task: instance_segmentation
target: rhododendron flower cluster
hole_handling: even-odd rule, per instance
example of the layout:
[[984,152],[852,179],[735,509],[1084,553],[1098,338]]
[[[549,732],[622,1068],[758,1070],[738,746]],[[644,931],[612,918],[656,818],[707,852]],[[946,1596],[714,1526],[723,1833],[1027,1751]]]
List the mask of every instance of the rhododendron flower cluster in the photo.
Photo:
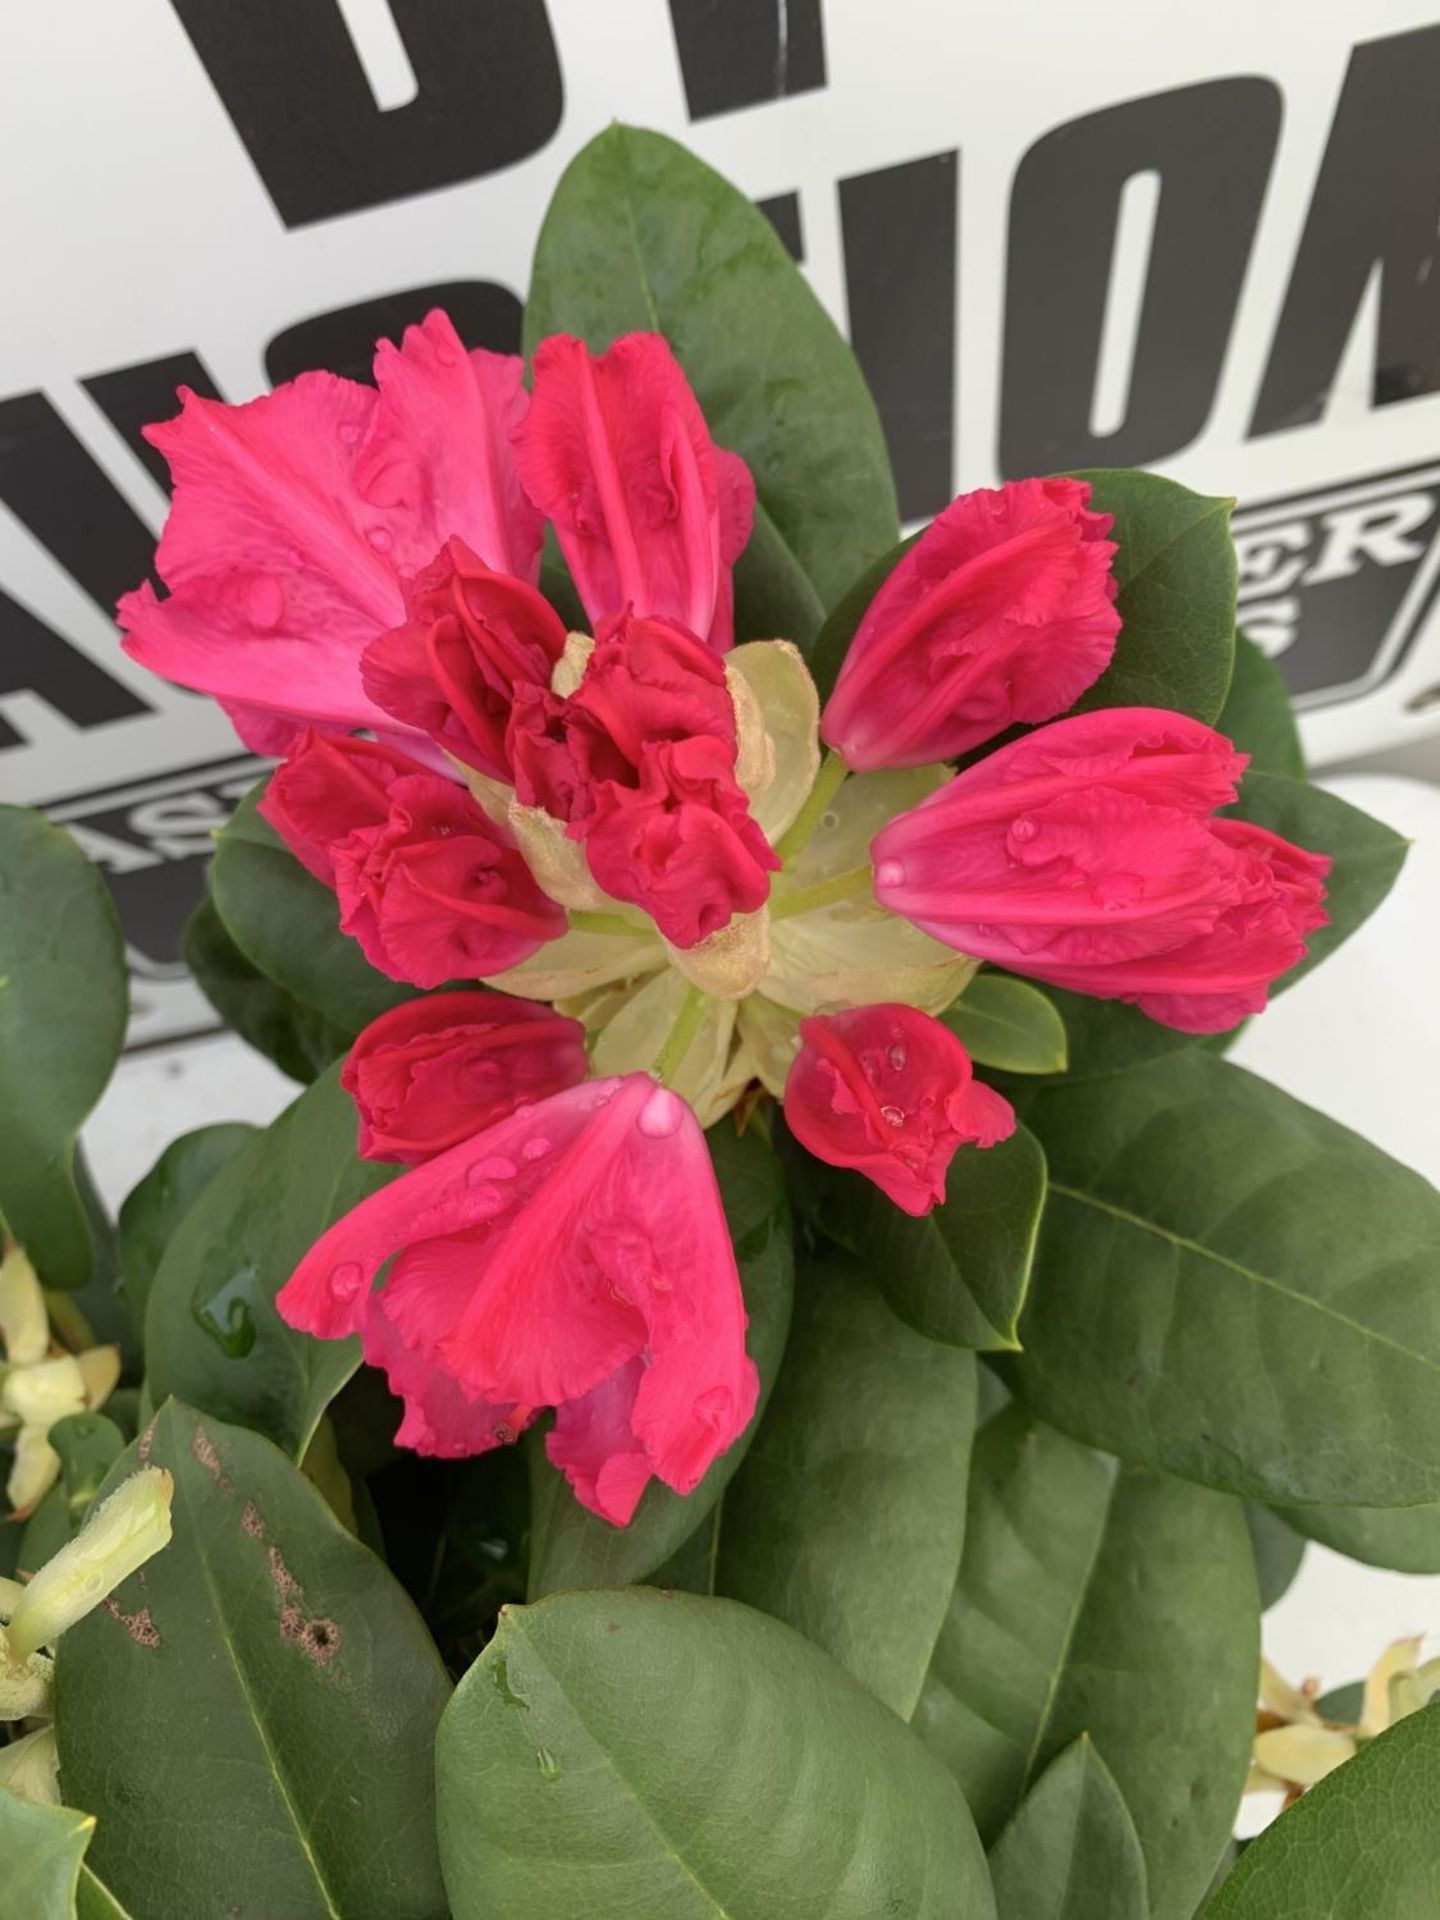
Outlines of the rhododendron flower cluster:
[[[493,1448],[553,1409],[545,1447],[585,1505],[623,1526],[653,1477],[684,1495],[747,1427],[758,1395],[739,1276],[701,1129],[769,1094],[809,1154],[868,1179],[909,1215],[941,1203],[954,1154],[992,1149],[1015,1129],[1009,1101],[979,1080],[948,1014],[982,963],[1106,999],[1185,1031],[1217,1032],[1256,1010],[1323,920],[1325,860],[1227,815],[1246,760],[1214,729],[1172,712],[1117,706],[1061,718],[1109,667],[1121,631],[1112,525],[1080,478],[1029,479],[961,496],[901,555],[863,613],[824,712],[807,664],[785,635],[734,646],[733,566],[749,539],[756,490],[743,460],[715,443],[679,363],[658,334],[629,334],[599,354],[562,335],[520,359],[466,349],[438,312],[376,355],[374,388],[316,373],[239,408],[185,396],[180,417],[149,434],[170,461],[177,491],[157,560],[167,597],[144,586],[120,605],[130,653],[160,674],[221,699],[247,743],[280,757],[260,812],[335,901],[338,924],[382,975],[434,993],[383,1015],[356,1040],[343,1074],[360,1116],[360,1152],[411,1169],[325,1233],[278,1297],[286,1320],[324,1339],[356,1333],[406,1404],[401,1443],[451,1457]],[[569,634],[539,582],[540,539],[549,522],[590,625]],[[948,765],[1019,725],[1031,729],[956,772]]]

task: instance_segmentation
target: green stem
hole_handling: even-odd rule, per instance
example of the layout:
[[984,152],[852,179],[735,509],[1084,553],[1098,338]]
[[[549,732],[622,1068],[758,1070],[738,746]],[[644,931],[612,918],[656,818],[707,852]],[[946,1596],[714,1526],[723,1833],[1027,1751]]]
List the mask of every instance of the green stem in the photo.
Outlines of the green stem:
[[850,771],[839,754],[830,751],[820,766],[813,788],[792,823],[776,844],[776,851],[787,864],[806,847],[832,800]]
[[645,929],[617,914],[595,911],[571,910],[568,916],[570,927],[574,930],[607,935],[626,936],[633,938],[642,937]]
[[699,986],[691,984],[688,989],[673,1027],[651,1069],[651,1073],[661,1084],[668,1085],[682,1064],[707,1010],[708,997]]
[[873,873],[871,866],[868,864],[787,894],[783,893],[772,897],[769,908],[770,920],[777,921],[862,895],[871,887]]

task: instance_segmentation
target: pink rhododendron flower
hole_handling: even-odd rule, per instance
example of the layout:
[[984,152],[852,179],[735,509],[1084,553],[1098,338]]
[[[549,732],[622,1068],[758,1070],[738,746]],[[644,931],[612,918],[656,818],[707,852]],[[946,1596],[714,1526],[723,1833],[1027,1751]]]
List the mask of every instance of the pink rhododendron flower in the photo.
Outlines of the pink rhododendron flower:
[[1045,721],[1066,710],[1109,664],[1121,622],[1114,603],[1112,517],[1088,511],[1089,484],[1068,478],[1028,479],[960,496],[945,509],[890,573],[860,622],[822,719],[822,736],[856,770],[911,766],[959,756],[1018,722]]
[[[628,1522],[652,1474],[679,1493],[689,1493],[751,1419],[759,1382],[744,1348],[745,1314],[731,1241],[704,1137],[686,1102],[643,1074],[582,1083],[521,1110],[412,1171],[363,1202],[317,1241],[276,1299],[286,1323],[328,1339],[363,1330],[367,1359],[384,1367],[407,1406],[402,1438],[420,1451],[458,1456],[510,1441],[541,1408],[558,1410],[547,1450],[585,1504],[618,1526]],[[394,1255],[384,1285],[372,1293],[375,1276]]]
[[533,1102],[581,1081],[587,1073],[584,1027],[543,1004],[485,991],[462,991],[414,999],[379,1016],[355,1039],[340,1076],[360,1115],[359,1152],[368,1159],[417,1162],[434,1157],[501,1119],[525,1102]]
[[520,358],[464,350],[449,320],[438,311],[406,333],[400,348],[381,342],[374,361],[378,390],[322,372],[308,373],[245,405],[227,406],[182,389],[180,416],[145,431],[170,462],[175,493],[156,559],[170,596],[162,601],[147,583],[119,603],[127,652],[162,677],[216,696],[257,751],[282,751],[303,720],[332,728],[395,731],[393,720],[365,693],[359,659],[366,644],[407,617],[400,580],[425,568],[452,535],[462,540],[489,566],[533,580],[537,572],[542,519],[518,487],[508,437],[526,409]]
[[751,814],[747,797],[735,779],[737,745],[734,710],[720,660],[690,634],[666,621],[628,616],[604,622],[580,688],[564,700],[540,688],[518,689],[508,742],[518,797],[565,822],[571,838],[584,841],[593,878],[613,897],[641,905],[675,947],[690,948],[740,914],[763,906],[778,859]]
[[877,899],[947,944],[1020,973],[1089,995],[1133,1001],[1155,1020],[1193,1032],[1221,1031],[1264,1007],[1270,983],[1305,955],[1305,935],[1325,923],[1323,882],[1330,862],[1245,823],[1209,817],[1234,799],[1246,758],[1217,732],[1183,715],[1155,709],[1111,709],[1058,721],[990,755],[882,830],[872,844]]
[[434,562],[406,584],[407,622],[371,642],[362,656],[361,677],[366,694],[394,720],[422,732],[467,765],[508,783],[511,777],[506,734],[516,684],[546,685],[565,644],[565,626],[537,589],[522,580],[487,567],[459,538],[448,541]]
[[785,1121],[801,1144],[823,1162],[863,1173],[908,1214],[923,1215],[945,1198],[945,1174],[957,1149],[966,1142],[988,1148],[1013,1133],[1016,1118],[1007,1100],[973,1079],[971,1060],[959,1039],[935,1018],[905,1004],[881,1004],[807,1018],[800,1023],[801,1049],[789,1071],[784,1094]]
[[369,962],[390,977],[433,988],[455,978],[484,976],[517,964],[566,929],[565,914],[540,889],[508,834],[489,819],[465,789],[395,750],[358,739],[323,737],[311,731],[270,781],[259,809],[306,867],[339,896],[341,929],[356,939]]
[[533,404],[515,435],[515,457],[525,489],[552,522],[578,590],[593,622],[626,609],[674,620],[722,651],[733,638],[732,567],[750,537],[755,487],[741,458],[715,446],[691,388],[664,338],[654,333],[625,335],[597,357],[575,338],[558,334],[540,342],[533,359]]

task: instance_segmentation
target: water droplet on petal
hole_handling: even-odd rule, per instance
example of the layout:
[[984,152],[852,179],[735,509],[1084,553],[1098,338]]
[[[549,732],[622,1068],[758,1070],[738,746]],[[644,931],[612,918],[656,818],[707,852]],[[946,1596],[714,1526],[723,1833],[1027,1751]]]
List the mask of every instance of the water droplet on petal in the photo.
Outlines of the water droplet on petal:
[[522,1149],[522,1156],[526,1161],[535,1162],[547,1155],[551,1149],[551,1141],[541,1136],[535,1136],[526,1142]]
[[684,1111],[684,1104],[677,1095],[664,1087],[658,1087],[647,1099],[637,1117],[637,1127],[649,1138],[660,1139],[673,1135],[680,1126]]
[[362,429],[358,423],[351,421],[344,421],[339,425],[338,436],[342,442],[348,445],[354,445],[361,439]]
[[360,1264],[352,1261],[339,1264],[330,1272],[329,1285],[332,1296],[338,1301],[350,1301],[360,1293],[365,1281],[364,1270]]
[[893,1105],[883,1105],[880,1110],[882,1117],[890,1126],[898,1128],[904,1124],[905,1116],[903,1109]]
[[903,1045],[894,1044],[889,1047],[887,1055],[890,1067],[894,1072],[898,1073],[904,1070],[908,1058],[906,1050]]
[[306,557],[303,551],[297,547],[292,547],[287,554],[288,564],[294,568],[303,568],[306,563]]
[[504,1156],[492,1156],[480,1162],[474,1171],[480,1177],[495,1180],[505,1180],[514,1178],[517,1171],[516,1162]]
[[1014,839],[1023,843],[1033,841],[1038,835],[1040,830],[1039,826],[1033,819],[1026,817],[1021,817],[1012,824],[1011,833]]
[[887,860],[881,862],[875,869],[874,879],[876,887],[897,887],[903,884],[905,877],[905,868],[901,862],[894,860]]
[[382,526],[377,526],[368,531],[367,537],[373,549],[382,555],[388,553],[393,545],[393,537],[389,530]]

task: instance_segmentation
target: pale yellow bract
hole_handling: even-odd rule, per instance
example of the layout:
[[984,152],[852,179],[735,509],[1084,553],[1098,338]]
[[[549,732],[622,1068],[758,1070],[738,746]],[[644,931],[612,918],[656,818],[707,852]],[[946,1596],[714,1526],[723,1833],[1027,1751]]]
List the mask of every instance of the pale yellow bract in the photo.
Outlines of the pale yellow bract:
[[[737,717],[737,775],[758,825],[784,858],[767,904],[686,951],[669,946],[645,912],[604,895],[590,875],[582,844],[567,838],[563,824],[490,778],[466,772],[471,791],[490,816],[507,822],[541,887],[570,913],[569,931],[487,984],[521,997],[552,1002],[586,1027],[593,1071],[608,1076],[665,1067],[665,1078],[708,1126],[732,1108],[754,1079],[780,1097],[805,1015],[882,1002],[903,1002],[937,1014],[952,1003],[976,971],[976,964],[878,905],[871,886],[869,842],[886,820],[923,799],[950,775],[944,766],[852,775],[820,754],[818,691],[798,650],[789,641],[751,641],[726,655],[726,677]],[[573,692],[588,660],[588,637],[573,634],[551,680],[555,692]]]

